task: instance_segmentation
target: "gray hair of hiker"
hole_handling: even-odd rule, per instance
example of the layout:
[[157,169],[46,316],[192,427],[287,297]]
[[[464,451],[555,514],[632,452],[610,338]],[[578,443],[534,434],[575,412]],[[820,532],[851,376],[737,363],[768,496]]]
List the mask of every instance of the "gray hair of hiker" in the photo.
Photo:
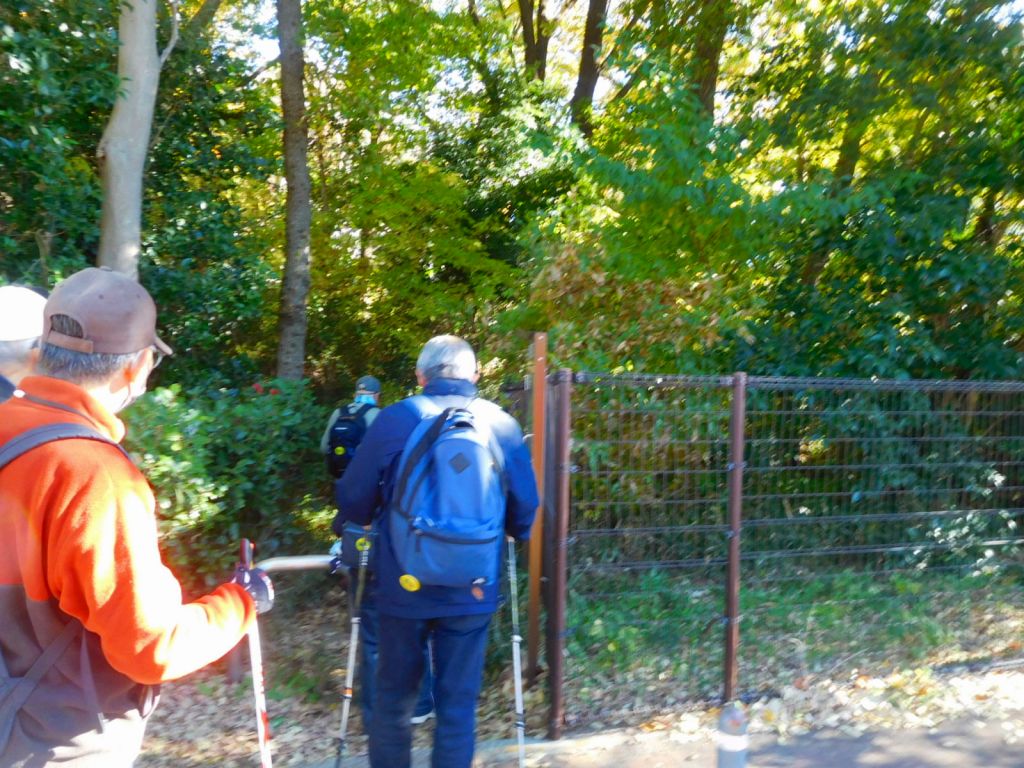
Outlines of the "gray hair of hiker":
[[0,373],[9,368],[17,368],[25,364],[32,350],[37,344],[38,339],[23,339],[25,340],[7,341],[0,341]]
[[[125,354],[87,353],[70,350],[47,343],[43,343],[36,371],[43,375],[81,385],[91,385],[106,382],[119,370],[135,360],[144,350]],[[84,329],[76,320],[64,315],[54,315],[51,319],[51,326],[55,331],[77,338],[85,338]]]
[[472,348],[464,339],[451,335],[440,335],[429,340],[424,346],[417,360],[416,370],[428,382],[441,378],[472,380],[477,372],[477,363],[475,354]]

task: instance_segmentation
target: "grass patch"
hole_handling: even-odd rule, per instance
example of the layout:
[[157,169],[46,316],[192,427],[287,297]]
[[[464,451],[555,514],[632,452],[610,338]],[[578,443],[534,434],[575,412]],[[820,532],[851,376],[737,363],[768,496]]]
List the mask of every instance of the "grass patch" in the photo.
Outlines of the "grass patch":
[[[740,594],[741,613],[739,661],[739,688],[749,693],[773,689],[804,675],[842,675],[854,668],[882,671],[909,666],[972,662],[1018,654],[1021,647],[1015,638],[1024,617],[1019,565],[987,573],[957,567],[877,573],[849,570],[817,574],[749,573]],[[613,580],[589,578],[585,571],[571,579],[568,618],[566,693],[567,707],[581,720],[662,707],[668,702],[712,700],[721,694],[724,671],[724,590],[719,583],[701,583],[666,570],[624,571]]]

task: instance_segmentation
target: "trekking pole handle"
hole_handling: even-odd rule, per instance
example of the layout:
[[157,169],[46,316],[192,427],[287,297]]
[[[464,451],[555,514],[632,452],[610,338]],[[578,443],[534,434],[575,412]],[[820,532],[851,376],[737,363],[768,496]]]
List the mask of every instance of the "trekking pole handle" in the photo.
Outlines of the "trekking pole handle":
[[278,571],[292,571],[317,570],[329,567],[332,560],[331,555],[300,555],[296,556],[282,556],[274,557],[258,562],[257,567],[268,573]]
[[242,538],[240,545],[240,561],[244,568],[248,570],[252,568],[252,557],[254,550],[254,546],[250,540],[246,538]]

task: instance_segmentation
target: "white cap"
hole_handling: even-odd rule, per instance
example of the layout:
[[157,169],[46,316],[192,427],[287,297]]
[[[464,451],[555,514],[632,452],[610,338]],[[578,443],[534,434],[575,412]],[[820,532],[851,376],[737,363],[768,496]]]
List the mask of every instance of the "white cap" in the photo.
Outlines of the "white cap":
[[0,286],[0,342],[36,339],[42,335],[43,327],[43,313],[46,302],[45,298],[31,289],[19,286]]

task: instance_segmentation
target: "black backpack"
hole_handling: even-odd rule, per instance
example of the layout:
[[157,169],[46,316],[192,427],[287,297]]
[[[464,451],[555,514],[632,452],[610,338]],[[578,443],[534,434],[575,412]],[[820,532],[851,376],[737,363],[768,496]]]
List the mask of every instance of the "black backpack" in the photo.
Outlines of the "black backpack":
[[374,405],[365,403],[357,410],[351,413],[347,408],[342,411],[339,416],[331,426],[328,435],[328,452],[325,457],[328,472],[335,478],[340,478],[351,461],[359,444],[364,437],[367,427],[367,414],[378,407]]

